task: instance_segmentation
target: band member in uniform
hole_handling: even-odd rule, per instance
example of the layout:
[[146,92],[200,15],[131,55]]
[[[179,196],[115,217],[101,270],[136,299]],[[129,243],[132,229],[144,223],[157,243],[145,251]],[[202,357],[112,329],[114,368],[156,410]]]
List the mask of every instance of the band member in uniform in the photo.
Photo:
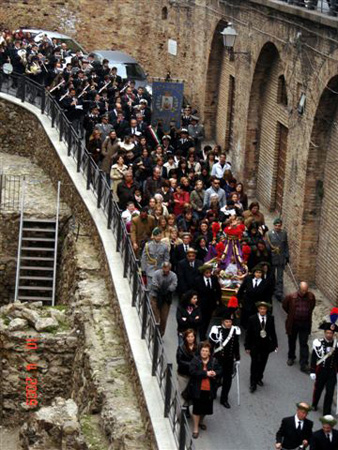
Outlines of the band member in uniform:
[[307,414],[311,411],[311,407],[305,402],[296,403],[297,409],[296,413],[294,416],[283,418],[281,425],[276,435],[276,442],[275,447],[277,450],[282,449],[288,450],[289,449],[295,449],[302,445],[306,448],[308,445],[312,434],[313,422],[307,419]]
[[315,382],[313,394],[313,401],[312,406],[314,410],[316,410],[323,390],[326,389],[324,401],[323,411],[324,415],[331,414],[331,407],[332,405],[334,392],[337,380],[338,364],[338,344],[335,334],[338,330],[338,327],[335,322],[337,318],[337,308],[333,308],[330,315],[331,321],[322,323],[319,328],[320,329],[324,330],[324,338],[314,340],[311,362],[311,370],[310,377]]
[[250,317],[248,323],[244,346],[246,353],[251,356],[250,381],[250,392],[252,393],[256,391],[257,386],[263,386],[263,378],[264,372],[268,359],[270,353],[278,350],[278,343],[275,329],[274,316],[266,314],[271,305],[262,301],[255,304],[257,305],[258,313]]
[[146,243],[144,247],[141,260],[141,264],[142,272],[146,275],[147,279],[147,286],[149,290],[151,288],[152,278],[155,271],[161,268],[164,262],[169,262],[169,253],[168,248],[165,244],[161,242],[162,236],[161,230],[158,228],[154,228],[152,232],[152,240]]
[[326,415],[320,418],[323,428],[313,433],[310,445],[310,450],[334,450],[338,449],[338,431],[333,428],[337,422],[332,415]]
[[225,408],[230,408],[230,405],[228,401],[228,395],[231,388],[234,365],[240,365],[239,338],[241,333],[240,328],[233,325],[234,317],[232,311],[227,311],[223,314],[221,326],[212,326],[209,336],[209,339],[214,347],[214,355],[219,362],[222,368],[223,379],[222,384],[222,388],[220,402]]

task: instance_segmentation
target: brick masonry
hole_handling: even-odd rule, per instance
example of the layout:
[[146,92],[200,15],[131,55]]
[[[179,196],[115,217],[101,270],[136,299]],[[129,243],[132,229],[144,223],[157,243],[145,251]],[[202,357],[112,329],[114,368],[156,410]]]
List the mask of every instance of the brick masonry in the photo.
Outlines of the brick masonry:
[[[185,93],[202,114],[209,140],[214,138],[224,147],[226,137],[229,102],[229,76],[235,76],[234,117],[230,153],[235,173],[268,209],[274,209],[276,199],[276,180],[278,172],[279,123],[288,129],[284,182],[283,217],[290,236],[292,268],[298,277],[316,283],[334,302],[337,296],[338,282],[334,267],[338,266],[334,251],[338,243],[335,231],[336,206],[334,191],[336,172],[333,153],[335,146],[334,126],[327,123],[326,132],[321,132],[317,126],[322,117],[325,104],[335,97],[331,91],[319,106],[325,86],[337,75],[338,52],[336,42],[337,19],[301,11],[297,17],[292,7],[260,0],[242,0],[224,3],[217,0],[184,0],[124,1],[98,0],[94,3],[89,0],[73,1],[22,0],[2,2],[0,6],[0,21],[14,28],[23,24],[56,28],[74,36],[90,50],[97,48],[118,48],[126,51],[139,60],[151,76],[164,76],[170,70],[173,77],[185,80]],[[246,55],[236,55],[232,62],[223,47],[219,33],[228,20],[233,22],[238,34],[234,52],[250,52],[250,58]],[[285,107],[277,102],[278,77],[284,75],[288,103]],[[176,57],[168,54],[167,47],[169,37],[178,41],[178,53]],[[296,111],[301,93],[306,94],[306,105],[302,116]],[[317,133],[331,138],[316,144]],[[162,14],[163,8],[167,8],[167,18]],[[320,170],[315,161],[321,159]],[[301,32],[303,37],[297,40],[297,35]]]

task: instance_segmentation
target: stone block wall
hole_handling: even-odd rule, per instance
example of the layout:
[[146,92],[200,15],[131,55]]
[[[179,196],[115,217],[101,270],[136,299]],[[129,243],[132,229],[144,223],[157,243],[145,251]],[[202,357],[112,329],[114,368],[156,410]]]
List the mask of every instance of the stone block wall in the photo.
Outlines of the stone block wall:
[[[61,189],[61,198],[71,208],[76,224],[81,224],[80,235],[87,237],[84,253],[76,248],[75,234],[65,232],[62,249],[64,254],[60,261],[65,266],[61,270],[58,295],[62,303],[70,305],[76,328],[83,332],[85,339],[83,346],[79,344],[78,351],[73,358],[76,362],[77,369],[73,371],[74,384],[71,394],[78,403],[81,412],[91,414],[99,412],[102,419],[102,425],[110,441],[116,443],[116,448],[121,448],[128,443],[130,449],[137,442],[138,448],[154,448],[152,427],[125,329],[118,301],[110,275],[105,253],[91,217],[51,143],[36,117],[27,111],[6,101],[0,100],[0,148],[9,153],[15,153],[32,158],[34,162],[44,169],[54,185],[60,180],[65,189]],[[16,146],[10,145],[16,134],[22,137],[16,141]],[[10,126],[13,120],[18,124],[15,130]],[[48,154],[48,164],[45,163]],[[93,299],[93,292],[97,293]],[[117,411],[124,412],[117,415]]]

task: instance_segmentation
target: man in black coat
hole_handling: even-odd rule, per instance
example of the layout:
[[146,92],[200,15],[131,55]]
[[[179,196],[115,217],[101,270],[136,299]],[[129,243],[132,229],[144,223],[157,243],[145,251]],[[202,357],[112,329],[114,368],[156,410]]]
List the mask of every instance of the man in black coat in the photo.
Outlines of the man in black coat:
[[312,438],[310,444],[310,450],[334,450],[338,449],[338,431],[333,428],[337,422],[332,415],[326,415],[320,418],[320,420],[322,423],[322,429],[319,430],[313,433]]
[[219,304],[221,300],[221,290],[219,282],[217,277],[212,274],[212,268],[206,264],[200,267],[200,273],[195,282],[194,288],[197,292],[202,315],[202,323],[199,332],[201,341],[206,339],[209,326],[213,313],[216,308]]
[[271,305],[263,301],[260,302],[256,303],[258,313],[250,317],[248,323],[244,346],[247,354],[250,354],[251,358],[250,379],[250,392],[253,393],[256,389],[258,385],[263,387],[263,378],[264,372],[268,359],[270,353],[278,350],[278,344],[274,321],[274,317],[266,314]]
[[178,292],[180,296],[181,296],[189,290],[196,290],[196,285],[195,287],[196,280],[199,275],[198,269],[203,265],[202,261],[196,259],[196,250],[192,248],[189,248],[186,255],[186,258],[178,263],[177,273],[178,277]]
[[178,245],[177,246],[175,249],[175,261],[178,262],[185,259],[186,257],[187,252],[190,247],[191,239],[191,237],[190,233],[185,233],[182,235],[182,239],[183,243]]
[[265,301],[267,302],[270,297],[270,287],[265,279],[262,278],[263,274],[263,270],[259,265],[253,269],[253,274],[246,277],[240,287],[238,291],[237,297],[241,306],[241,326],[246,329],[248,323],[249,317],[256,313],[257,311],[255,304],[259,301]]
[[305,402],[297,403],[297,410],[294,416],[283,418],[281,425],[276,435],[276,443],[275,447],[277,450],[282,449],[293,449],[297,448],[302,444],[305,448],[309,443],[312,434],[313,422],[307,419],[308,412],[311,411],[311,407]]

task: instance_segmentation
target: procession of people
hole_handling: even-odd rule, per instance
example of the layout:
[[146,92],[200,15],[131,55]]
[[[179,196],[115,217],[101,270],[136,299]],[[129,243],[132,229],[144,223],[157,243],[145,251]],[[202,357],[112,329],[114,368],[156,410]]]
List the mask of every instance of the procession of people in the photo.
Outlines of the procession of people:
[[[15,71],[34,79],[45,86],[56,99],[75,129],[84,140],[91,158],[104,172],[113,197],[117,202],[130,237],[144,285],[149,292],[150,303],[160,334],[165,340],[170,338],[166,332],[169,313],[173,309],[177,322],[177,356],[178,380],[187,417],[192,415],[193,438],[197,439],[202,431],[207,431],[205,416],[213,415],[213,404],[218,394],[220,403],[226,409],[231,409],[229,394],[236,378],[238,401],[241,352],[251,358],[250,374],[247,378],[247,395],[256,395],[264,389],[266,370],[271,354],[278,351],[278,341],[284,338],[277,336],[272,305],[280,303],[286,314],[286,329],[288,353],[285,363],[290,367],[295,364],[298,339],[300,370],[314,381],[312,404],[300,401],[295,415],[283,419],[274,443],[276,449],[309,448],[313,450],[338,449],[338,438],[332,408],[338,370],[337,313],[334,308],[319,328],[325,332],[323,338],[314,340],[311,356],[309,350],[309,340],[312,330],[312,318],[317,299],[303,280],[296,292],[285,295],[284,272],[290,258],[288,236],[281,217],[276,217],[269,231],[258,202],[248,203],[244,182],[236,178],[227,154],[220,146],[203,145],[204,129],[196,110],[189,103],[183,106],[180,129],[173,126],[168,130],[151,126],[151,96],[143,87],[136,89],[133,79],[122,80],[115,67],[110,67],[107,60],[95,61],[91,53],[85,58],[80,54],[73,55],[69,64],[62,63],[64,55],[70,55],[66,47],[46,39],[37,46],[28,34],[4,32],[0,47],[0,65],[11,59]],[[308,413],[319,408],[324,389],[322,428],[313,433],[314,423],[307,418]],[[22,59],[22,48],[25,52],[26,63]]]

